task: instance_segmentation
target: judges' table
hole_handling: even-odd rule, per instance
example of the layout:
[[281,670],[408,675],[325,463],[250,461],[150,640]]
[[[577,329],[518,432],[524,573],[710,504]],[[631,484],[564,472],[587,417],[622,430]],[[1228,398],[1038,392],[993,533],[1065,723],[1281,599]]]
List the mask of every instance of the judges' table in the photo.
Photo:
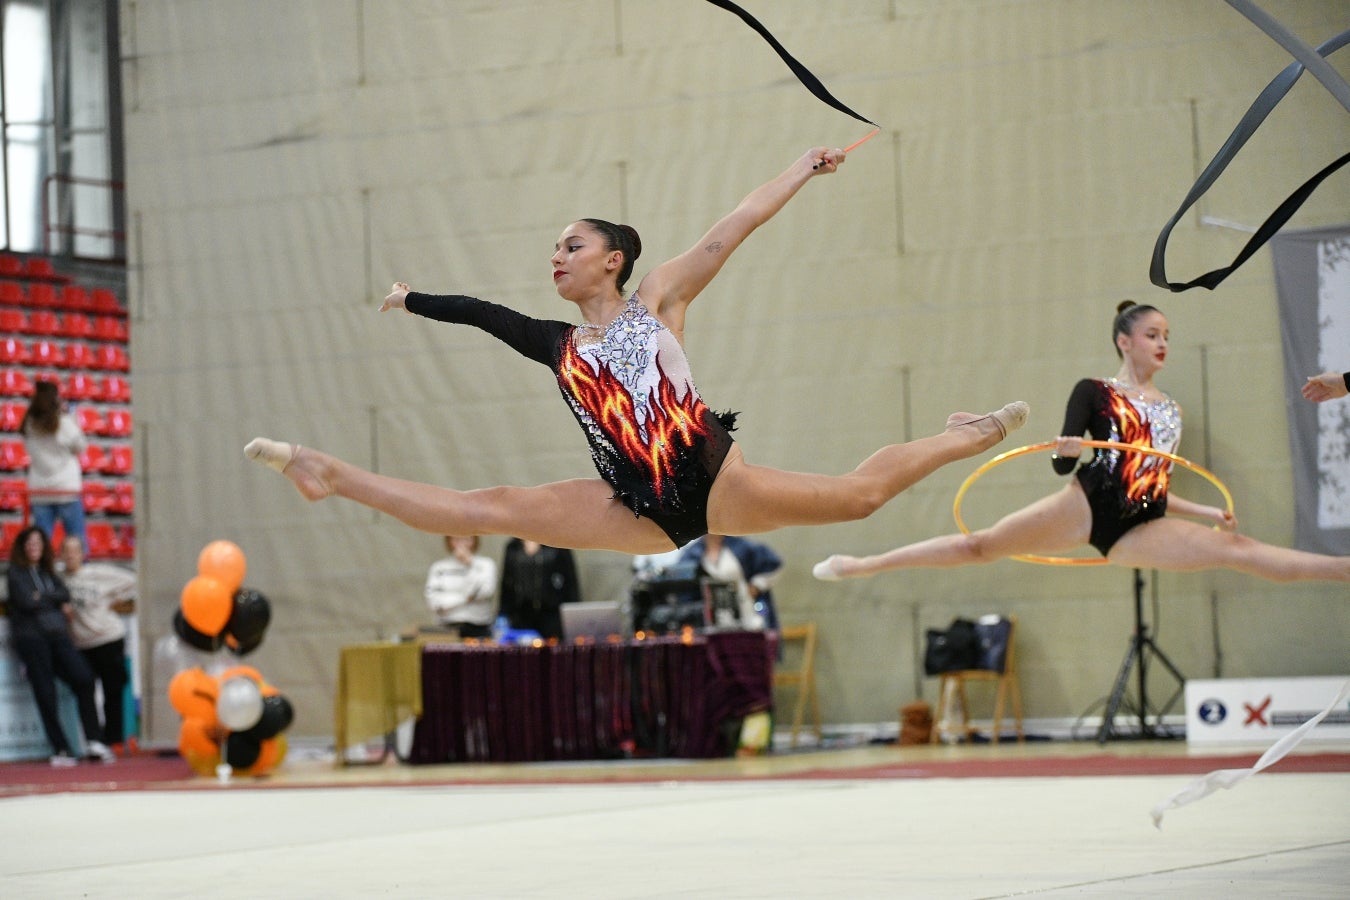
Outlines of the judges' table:
[[520,646],[429,644],[422,648],[422,716],[417,722],[408,761],[413,763],[498,762],[600,759],[633,756],[705,758],[727,755],[735,746],[740,718],[771,708],[773,638],[759,631],[729,631],[687,636],[532,647]]

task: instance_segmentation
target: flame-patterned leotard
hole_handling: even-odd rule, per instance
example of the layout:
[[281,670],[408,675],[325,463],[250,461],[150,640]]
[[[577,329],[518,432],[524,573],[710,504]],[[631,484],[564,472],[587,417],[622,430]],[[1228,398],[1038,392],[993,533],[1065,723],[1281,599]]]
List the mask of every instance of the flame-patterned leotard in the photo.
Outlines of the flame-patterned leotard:
[[437,320],[476,326],[503,341],[524,356],[551,368],[561,391],[585,433],[597,471],[614,490],[614,496],[638,516],[650,518],[680,547],[707,532],[707,503],[712,484],[732,444],[735,414],[714,414],[701,399],[693,383],[685,353],[673,334],[643,306],[635,292],[630,296],[622,313],[603,330],[533,318],[496,304],[460,295],[441,296],[410,292],[404,301],[408,311]]
[[[1165,515],[1172,462],[1158,456],[1107,449],[1096,449],[1093,457],[1077,469],[1077,477],[1086,494],[1093,515],[1089,542],[1105,557],[1118,540],[1132,528]],[[1153,403],[1127,394],[1125,389],[1112,380],[1083,379],[1076,385],[1068,401],[1062,435],[1090,435],[1092,439],[1140,445],[1174,453],[1181,436],[1182,420],[1180,407],[1169,397]],[[1053,466],[1060,475],[1073,471],[1076,460],[1054,457]]]

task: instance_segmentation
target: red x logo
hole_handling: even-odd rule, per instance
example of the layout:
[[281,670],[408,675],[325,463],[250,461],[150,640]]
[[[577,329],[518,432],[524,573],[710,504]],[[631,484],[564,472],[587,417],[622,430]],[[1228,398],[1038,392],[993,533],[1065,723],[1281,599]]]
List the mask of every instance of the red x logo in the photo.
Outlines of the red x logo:
[[1262,726],[1268,726],[1265,716],[1265,712],[1272,702],[1272,697],[1268,695],[1262,703],[1255,707],[1247,703],[1243,703],[1247,713],[1247,718],[1244,723],[1244,727],[1255,723]]

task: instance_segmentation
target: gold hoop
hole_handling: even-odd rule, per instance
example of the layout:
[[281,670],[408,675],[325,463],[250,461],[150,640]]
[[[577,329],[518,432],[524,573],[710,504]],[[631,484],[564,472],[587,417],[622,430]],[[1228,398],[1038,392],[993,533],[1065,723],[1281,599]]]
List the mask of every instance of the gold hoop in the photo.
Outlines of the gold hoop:
[[[1223,483],[1212,472],[1182,457],[1155,448],[1110,441],[1086,440],[1081,441],[1084,447],[1134,452],[1163,458],[1189,469],[1212,483],[1224,497],[1228,514],[1232,514],[1234,510],[1232,495]],[[1053,449],[1058,445],[1054,440],[1007,451],[993,458],[975,470],[961,485],[954,500],[953,513],[956,523],[963,534],[971,534],[964,521],[960,511],[962,499],[972,484],[989,470],[1000,464],[1024,455]],[[1109,562],[1105,557],[1091,558],[1060,557],[1024,554],[1009,557],[1016,560],[1033,563],[1052,565],[1103,565]]]

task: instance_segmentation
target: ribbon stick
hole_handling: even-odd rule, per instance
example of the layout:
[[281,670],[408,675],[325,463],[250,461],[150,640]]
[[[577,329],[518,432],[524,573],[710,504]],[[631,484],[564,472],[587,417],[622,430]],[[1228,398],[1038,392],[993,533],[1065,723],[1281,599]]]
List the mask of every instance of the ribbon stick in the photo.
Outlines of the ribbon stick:
[[1350,697],[1350,681],[1348,681],[1328,707],[1281,738],[1262,755],[1255,765],[1247,769],[1226,769],[1216,770],[1198,778],[1154,807],[1151,814],[1155,827],[1161,830],[1161,819],[1167,810],[1191,803],[1201,799],[1221,788],[1229,789],[1249,777],[1279,761],[1304,739],[1309,732],[1328,715]]
[[[1264,245],[1293,215],[1320,184],[1335,171],[1350,161],[1350,154],[1344,155],[1325,167],[1291,194],[1261,225],[1229,266],[1213,270],[1187,282],[1169,282],[1165,269],[1166,246],[1174,227],[1181,218],[1213,184],[1252,135],[1289,91],[1305,69],[1304,62],[1295,61],[1279,73],[1258,96],[1218,152],[1202,172],[1178,209],[1163,227],[1155,243],[1149,271],[1150,281],[1156,286],[1178,293],[1198,286],[1212,290]],[[1350,88],[1323,59],[1350,42],[1350,29],[1313,48],[1307,47],[1271,17],[1245,0],[1226,1],[1299,59],[1308,61],[1308,69],[1349,110]]]
[[856,119],[879,129],[879,125],[859,114],[833,96],[813,73],[793,57],[764,26],[749,13],[730,0],[707,0],[713,5],[733,13],[763,37],[778,54],[807,89],[824,103]]
[[877,127],[862,138],[851,144],[843,150],[844,154],[850,152],[879,133],[881,127]]
[[[879,133],[881,128],[877,127],[862,138],[856,141],[843,149],[843,153],[847,154]],[[813,169],[819,169],[824,162],[813,164]]]

